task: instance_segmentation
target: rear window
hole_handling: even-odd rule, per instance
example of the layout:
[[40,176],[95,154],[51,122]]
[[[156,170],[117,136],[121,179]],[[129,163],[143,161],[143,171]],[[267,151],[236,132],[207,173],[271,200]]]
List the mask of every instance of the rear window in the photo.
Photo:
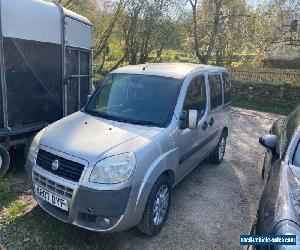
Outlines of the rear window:
[[293,165],[298,166],[296,167],[300,167],[300,140],[297,147],[297,148],[294,155],[293,161]]
[[212,74],[214,75],[209,75],[208,77],[210,85],[211,104],[211,109],[213,110],[222,105],[222,85],[221,78],[219,74]]
[[230,102],[231,100],[231,83],[229,75],[227,72],[223,72],[222,75],[224,86],[224,104],[226,104]]

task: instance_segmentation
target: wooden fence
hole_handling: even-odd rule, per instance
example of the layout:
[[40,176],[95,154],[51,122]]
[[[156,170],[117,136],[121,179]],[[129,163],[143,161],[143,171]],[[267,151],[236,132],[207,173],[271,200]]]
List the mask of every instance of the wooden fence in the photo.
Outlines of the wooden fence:
[[284,83],[300,86],[300,70],[280,69],[262,69],[264,68],[258,69],[237,69],[231,68],[233,69],[230,69],[232,81],[234,82],[247,83],[258,83],[281,84],[286,84]]

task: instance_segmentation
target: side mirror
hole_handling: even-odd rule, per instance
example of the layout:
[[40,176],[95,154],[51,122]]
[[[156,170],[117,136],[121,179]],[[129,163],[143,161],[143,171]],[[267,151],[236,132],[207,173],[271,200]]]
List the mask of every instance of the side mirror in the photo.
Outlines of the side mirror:
[[276,135],[266,134],[268,135],[265,135],[261,137],[260,136],[259,142],[261,145],[268,149],[272,151],[273,155],[276,155],[277,139]]
[[187,129],[185,128],[193,129],[197,128],[198,122],[198,111],[194,110],[191,110],[187,111],[183,110],[180,117],[180,129]]
[[189,129],[193,129],[197,128],[198,122],[198,111],[194,110],[189,110],[188,115],[188,125]]

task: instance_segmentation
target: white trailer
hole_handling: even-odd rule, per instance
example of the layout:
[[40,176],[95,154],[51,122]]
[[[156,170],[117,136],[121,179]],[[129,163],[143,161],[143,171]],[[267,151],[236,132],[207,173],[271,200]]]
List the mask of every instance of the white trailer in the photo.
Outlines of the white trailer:
[[88,19],[62,7],[59,3],[52,3],[39,0],[0,0],[0,94],[0,178],[6,173],[9,167],[9,157],[8,150],[13,146],[25,143],[39,130],[51,123],[82,108],[86,103],[92,87],[92,25]]

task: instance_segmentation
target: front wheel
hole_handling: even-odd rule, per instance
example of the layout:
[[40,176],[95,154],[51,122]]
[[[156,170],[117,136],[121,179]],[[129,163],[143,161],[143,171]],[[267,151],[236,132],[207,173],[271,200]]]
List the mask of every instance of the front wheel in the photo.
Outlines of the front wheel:
[[10,156],[8,152],[5,147],[0,146],[0,178],[4,177],[4,176],[7,172],[9,168],[10,164]]
[[157,181],[153,187],[151,191],[143,214],[142,219],[138,226],[139,231],[149,236],[154,236],[159,234],[166,222],[168,216],[170,205],[172,191],[172,187],[170,179],[166,175],[162,175]]
[[217,146],[214,150],[210,155],[209,158],[210,162],[214,163],[215,164],[220,164],[222,161],[224,157],[226,148],[226,136],[223,132],[220,138],[219,142]]

